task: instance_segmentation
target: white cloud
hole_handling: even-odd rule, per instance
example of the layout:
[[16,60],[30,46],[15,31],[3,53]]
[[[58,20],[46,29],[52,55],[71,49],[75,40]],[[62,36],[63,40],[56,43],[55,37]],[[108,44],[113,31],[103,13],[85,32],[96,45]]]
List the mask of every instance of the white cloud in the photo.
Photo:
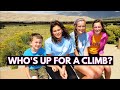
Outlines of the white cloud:
[[116,12],[120,12],[120,11],[114,11]]

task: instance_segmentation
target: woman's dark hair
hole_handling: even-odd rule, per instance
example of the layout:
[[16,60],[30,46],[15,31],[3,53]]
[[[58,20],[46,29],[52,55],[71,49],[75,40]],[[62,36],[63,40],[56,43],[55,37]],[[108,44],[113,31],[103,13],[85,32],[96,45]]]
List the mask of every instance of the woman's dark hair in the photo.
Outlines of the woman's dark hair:
[[106,32],[104,33],[108,34],[105,29],[103,22],[101,19],[97,19],[93,21],[92,27],[94,27],[94,23],[98,23],[98,21],[101,25],[103,29],[102,28],[102,32]]
[[52,39],[53,42],[58,43],[59,42],[57,38],[53,35],[53,27],[55,27],[57,25],[58,26],[63,30],[62,35],[64,38],[69,39],[70,39],[70,36],[68,32],[64,26],[63,23],[57,20],[53,21],[50,23],[50,31]]
[[78,36],[76,27],[78,22],[80,21],[84,21],[86,24],[86,20],[82,18],[79,18],[74,21],[74,26],[75,26],[74,30],[75,42],[77,51],[79,52],[78,43]]

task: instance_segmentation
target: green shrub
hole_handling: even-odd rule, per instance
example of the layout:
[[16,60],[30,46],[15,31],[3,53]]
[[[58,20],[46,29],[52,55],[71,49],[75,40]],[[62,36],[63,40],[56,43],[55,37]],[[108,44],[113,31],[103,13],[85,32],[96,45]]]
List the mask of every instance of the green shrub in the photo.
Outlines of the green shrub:
[[18,33],[13,36],[10,37],[12,38],[9,38],[1,44],[2,48],[0,49],[1,55],[0,62],[0,66],[5,66],[6,65],[7,57],[8,56],[21,56],[25,50],[30,46],[27,44],[29,36],[30,36],[30,33],[26,32],[23,33]]
[[69,33],[73,32],[74,28],[74,26],[72,25],[65,25],[65,27],[68,31]]
[[86,32],[88,32],[92,30],[92,28],[86,28]]
[[106,28],[107,33],[108,31],[109,36],[108,43],[110,43],[114,44],[118,43],[118,38],[120,38],[120,26],[112,25],[108,25]]
[[5,66],[6,64],[6,59],[7,61],[6,57],[9,56],[18,56],[22,55],[24,51],[28,48],[29,48],[28,42],[29,38],[29,37],[31,34],[32,33],[36,33],[36,32],[41,34],[42,35],[44,39],[43,40],[43,47],[44,45],[44,40],[48,38],[50,36],[49,25],[44,25],[34,24],[30,25],[32,24],[27,24],[27,26],[21,25],[23,26],[19,26],[19,24],[17,25],[6,25],[6,28],[2,29],[0,29],[0,67]]
[[120,36],[120,26],[112,25],[110,25],[105,28],[108,30],[113,31],[113,32],[116,36]]
[[10,68],[13,69],[18,69],[18,65],[11,65]]
[[115,35],[112,31],[108,30],[106,30],[108,34],[109,38],[108,36],[108,40],[107,43],[110,44],[115,44],[116,42],[115,38],[116,39]]

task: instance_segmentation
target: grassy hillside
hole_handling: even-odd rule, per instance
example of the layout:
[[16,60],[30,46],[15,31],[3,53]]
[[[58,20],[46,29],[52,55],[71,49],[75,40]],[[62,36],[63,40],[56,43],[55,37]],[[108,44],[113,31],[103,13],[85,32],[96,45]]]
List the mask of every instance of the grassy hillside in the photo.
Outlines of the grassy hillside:
[[120,21],[120,17],[112,17],[110,18],[103,18],[104,21]]

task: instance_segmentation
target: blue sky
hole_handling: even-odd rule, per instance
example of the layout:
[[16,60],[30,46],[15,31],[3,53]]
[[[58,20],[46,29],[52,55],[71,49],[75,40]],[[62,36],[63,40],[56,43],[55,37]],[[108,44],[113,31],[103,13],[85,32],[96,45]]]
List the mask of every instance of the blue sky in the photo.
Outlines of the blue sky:
[[[56,14],[64,12],[72,12],[70,13],[74,12],[78,12],[80,13],[87,12],[92,12],[90,11],[5,11],[3,12],[8,12],[21,13],[28,13],[41,14]],[[112,11],[117,13],[118,12],[120,12],[120,11]],[[106,13],[109,12],[111,11],[106,11]],[[95,10],[94,12],[96,12]],[[98,10],[97,12],[99,12]],[[0,10],[0,12],[1,12],[1,11]]]

